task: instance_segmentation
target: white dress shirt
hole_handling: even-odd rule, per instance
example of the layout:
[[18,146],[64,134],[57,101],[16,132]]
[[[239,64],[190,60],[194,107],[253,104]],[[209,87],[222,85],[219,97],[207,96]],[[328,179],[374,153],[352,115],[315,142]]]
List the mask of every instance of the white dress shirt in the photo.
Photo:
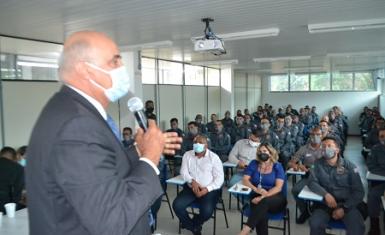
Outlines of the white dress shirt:
[[194,150],[187,151],[184,155],[182,159],[182,164],[181,168],[180,173],[185,181],[190,184],[193,179],[197,182],[203,187],[207,188],[209,192],[213,190],[220,189],[224,181],[224,177],[223,166],[221,161],[217,154],[207,149],[205,154],[203,157],[199,158],[196,156]]
[[[103,118],[103,119],[107,121],[107,114],[103,106],[97,100],[92,97],[88,95],[82,91],[74,87],[67,84],[65,85],[72,89],[84,98],[94,106]],[[161,174],[160,173],[160,172],[156,165],[150,160],[146,158],[142,157],[138,159],[147,163],[153,168],[157,175]]]
[[238,164],[240,160],[241,160],[246,164],[248,165],[251,161],[256,159],[256,157],[257,147],[254,147],[249,144],[249,139],[240,139],[242,140],[237,141],[229,154],[229,160],[231,163]]

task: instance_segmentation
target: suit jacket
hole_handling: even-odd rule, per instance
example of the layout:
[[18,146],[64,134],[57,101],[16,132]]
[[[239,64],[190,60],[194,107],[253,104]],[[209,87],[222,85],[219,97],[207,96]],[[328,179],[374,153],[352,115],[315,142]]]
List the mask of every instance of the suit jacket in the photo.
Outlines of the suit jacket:
[[28,148],[28,162],[26,170],[30,231],[30,235],[80,235],[95,234],[122,235],[132,234],[136,235],[150,234],[148,210],[156,199],[163,193],[158,177],[155,172],[149,164],[140,160],[134,148],[125,149],[114,135],[107,123],[93,105],[71,88],[65,86],[52,97],[42,111],[33,130]]

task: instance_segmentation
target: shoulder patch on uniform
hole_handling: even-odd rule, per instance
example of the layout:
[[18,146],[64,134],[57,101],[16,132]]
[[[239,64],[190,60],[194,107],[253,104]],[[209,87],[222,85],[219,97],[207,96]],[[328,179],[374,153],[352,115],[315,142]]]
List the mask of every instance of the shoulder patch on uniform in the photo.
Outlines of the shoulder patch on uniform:
[[359,171],[358,167],[356,167],[352,170],[356,173],[359,173]]

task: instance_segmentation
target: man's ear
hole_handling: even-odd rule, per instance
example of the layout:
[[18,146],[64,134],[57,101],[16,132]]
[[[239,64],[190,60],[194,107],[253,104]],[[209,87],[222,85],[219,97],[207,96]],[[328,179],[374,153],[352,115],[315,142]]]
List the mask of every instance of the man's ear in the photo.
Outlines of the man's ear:
[[83,62],[77,62],[75,65],[75,70],[80,76],[80,78],[89,79],[93,77],[93,72],[91,68],[85,62],[81,61]]

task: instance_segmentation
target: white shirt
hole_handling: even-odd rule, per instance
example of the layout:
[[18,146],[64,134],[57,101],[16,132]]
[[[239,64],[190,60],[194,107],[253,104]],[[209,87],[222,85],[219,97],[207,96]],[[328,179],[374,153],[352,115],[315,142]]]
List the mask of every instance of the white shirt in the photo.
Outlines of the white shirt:
[[[82,91],[74,87],[67,84],[65,85],[72,89],[84,98],[94,106],[103,118],[103,119],[107,121],[107,114],[103,106],[97,100],[92,97],[88,95]],[[157,175],[161,174],[160,173],[160,172],[156,165],[150,160],[146,158],[142,157],[138,159],[147,163],[153,168]]]
[[180,172],[183,178],[186,182],[191,183],[193,179],[197,182],[203,187],[207,188],[209,192],[213,190],[220,189],[224,181],[224,177],[223,166],[221,161],[217,154],[207,149],[205,154],[203,157],[199,158],[196,156],[194,150],[187,151],[184,155],[182,159],[182,164]]
[[238,164],[240,160],[241,160],[246,164],[248,165],[251,161],[256,159],[256,157],[257,147],[254,147],[249,144],[249,139],[240,139],[242,140],[237,141],[229,154],[229,160],[231,163]]

